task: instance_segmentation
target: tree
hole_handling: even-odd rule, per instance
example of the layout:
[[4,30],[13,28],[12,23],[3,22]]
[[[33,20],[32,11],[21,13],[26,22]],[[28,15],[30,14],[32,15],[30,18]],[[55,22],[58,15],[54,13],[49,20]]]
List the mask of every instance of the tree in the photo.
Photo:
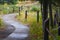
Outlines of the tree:
[[[49,23],[48,24],[45,22],[48,19],[48,4],[50,4],[48,3],[48,0],[39,0],[40,3],[41,3],[41,10],[44,11],[42,12],[42,18],[43,18],[43,31],[44,31],[44,40],[50,40],[48,39],[48,35],[49,34],[47,30],[49,26]],[[49,22],[49,21],[48,21]],[[48,27],[47,26],[48,26]]]
[[5,4],[3,3],[12,4],[17,4],[18,0],[0,0],[0,4]]
[[17,4],[18,0],[7,0],[7,3],[10,4]]
[[52,9],[52,0],[49,0],[49,11],[50,23],[50,24],[53,29],[54,24],[53,26],[53,20]]
[[4,0],[0,0],[0,4],[4,4]]

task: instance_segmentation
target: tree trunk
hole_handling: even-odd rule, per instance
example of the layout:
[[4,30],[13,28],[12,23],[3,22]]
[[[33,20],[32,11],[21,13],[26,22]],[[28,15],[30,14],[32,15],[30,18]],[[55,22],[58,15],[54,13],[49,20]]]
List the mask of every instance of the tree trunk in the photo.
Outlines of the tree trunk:
[[60,36],[60,7],[56,8],[58,9],[58,14],[57,12],[58,16],[58,36]]
[[[49,22],[48,21],[46,21],[48,17],[48,0],[43,0],[43,15],[42,16],[43,16],[43,29],[44,29],[43,31],[44,31],[44,40],[49,40],[48,31],[47,30],[48,28],[47,28],[47,25],[49,27]],[[46,22],[45,21],[46,21]]]
[[53,21],[52,10],[51,0],[49,2],[49,11],[50,23],[50,24],[53,29]]

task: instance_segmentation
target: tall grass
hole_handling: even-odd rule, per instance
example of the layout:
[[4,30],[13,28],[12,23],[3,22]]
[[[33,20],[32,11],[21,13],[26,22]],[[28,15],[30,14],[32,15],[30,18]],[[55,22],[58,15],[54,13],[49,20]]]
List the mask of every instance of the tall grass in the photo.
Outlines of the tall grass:
[[0,29],[5,28],[5,24],[4,24],[2,19],[0,17]]
[[18,21],[22,22],[24,24],[28,24],[30,28],[30,38],[28,39],[33,40],[42,40],[43,39],[43,35],[42,22],[42,18],[40,13],[40,18],[38,19],[40,19],[38,24],[37,22],[37,17],[36,12],[30,12],[32,11],[28,12],[28,17],[26,21],[25,18],[25,13],[23,12],[22,11],[20,16],[17,15],[17,17]]

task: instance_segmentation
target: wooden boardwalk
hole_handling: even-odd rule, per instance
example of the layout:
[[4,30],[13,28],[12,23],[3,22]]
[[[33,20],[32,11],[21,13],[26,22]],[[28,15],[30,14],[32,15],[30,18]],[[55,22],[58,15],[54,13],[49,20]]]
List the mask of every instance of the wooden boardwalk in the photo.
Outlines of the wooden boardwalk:
[[29,29],[26,25],[25,27],[24,25],[20,23],[15,20],[15,16],[18,14],[6,14],[8,15],[4,15],[2,18],[4,22],[5,23],[11,25],[15,27],[15,31],[8,36],[8,37],[4,39],[0,39],[3,40],[27,40],[27,38],[29,34],[28,35],[29,31]]

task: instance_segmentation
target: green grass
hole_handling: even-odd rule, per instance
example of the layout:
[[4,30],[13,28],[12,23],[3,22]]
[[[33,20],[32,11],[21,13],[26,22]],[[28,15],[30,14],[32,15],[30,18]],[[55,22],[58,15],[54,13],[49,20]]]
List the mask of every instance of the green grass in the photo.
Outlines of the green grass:
[[[26,25],[24,24],[29,25],[30,31],[30,38],[28,39],[33,40],[43,40],[43,32],[42,21],[42,17],[40,12],[40,16],[39,20],[40,19],[38,24],[37,22],[37,16],[35,11],[39,10],[41,9],[33,6],[32,9],[33,10],[28,12],[28,17],[26,21],[25,18],[25,12],[23,11],[19,12],[21,13],[19,17],[19,15],[17,15],[17,20],[23,24]],[[1,8],[0,14],[4,14],[13,13],[13,6],[15,8],[15,10],[14,8],[15,12],[18,12],[18,7],[13,5],[0,5],[0,10]],[[4,24],[2,20],[0,18],[0,28],[4,28]],[[53,35],[57,34],[58,31],[57,30],[53,30],[53,32],[51,28],[50,31]],[[51,37],[51,35],[49,35],[49,39],[52,40],[55,38]],[[59,40],[60,37],[59,36],[55,37]],[[8,6],[9,8],[7,11]]]
[[0,17],[0,29],[4,28],[3,29],[5,28],[5,24],[4,24],[2,19]]
[[38,24],[37,22],[36,18],[37,20],[36,12],[28,12],[28,17],[26,21],[25,18],[24,11],[23,13],[22,11],[20,16],[17,15],[17,17],[18,21],[24,24],[28,24],[30,29],[30,38],[28,39],[33,40],[42,40],[43,39],[43,35],[42,22],[42,18],[40,13],[40,18],[38,19],[40,19]]
[[[19,15],[17,15],[17,20],[23,24],[25,25],[26,24],[29,25],[29,28],[30,28],[30,38],[29,38],[30,40],[43,40],[43,26],[42,26],[42,16],[41,16],[41,13],[39,14],[40,16],[39,18],[40,20],[39,20],[39,23],[37,23],[37,15],[36,15],[36,12],[34,11],[32,12],[32,11],[30,11],[28,12],[28,17],[27,20],[25,20],[25,12],[24,11],[21,11],[20,17]],[[58,39],[58,37],[56,37],[56,36],[58,36],[57,34],[58,34],[58,30],[53,30],[54,28],[52,29],[51,26],[49,26],[49,30],[51,34],[49,34],[49,40],[54,40],[54,39]],[[52,37],[52,35],[55,36],[55,37]],[[57,26],[55,28],[57,28]],[[53,34],[51,35],[51,34]]]

